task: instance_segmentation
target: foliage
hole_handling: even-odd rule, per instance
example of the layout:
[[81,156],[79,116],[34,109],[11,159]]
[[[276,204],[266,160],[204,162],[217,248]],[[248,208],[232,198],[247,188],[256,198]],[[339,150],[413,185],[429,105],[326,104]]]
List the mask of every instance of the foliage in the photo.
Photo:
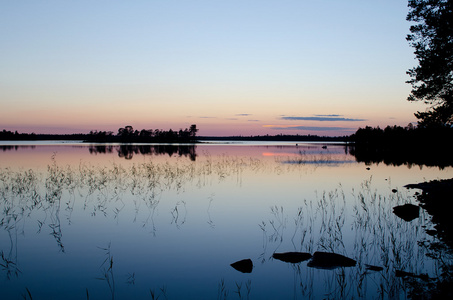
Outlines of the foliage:
[[126,126],[123,128],[119,128],[118,131],[117,137],[119,137],[121,142],[151,142],[149,141],[158,142],[192,142],[195,140],[196,134],[198,130],[194,124],[189,127],[191,128],[181,129],[178,131],[174,131],[170,129],[167,131],[156,129],[155,130],[149,129],[147,130],[143,129],[140,131],[134,130],[132,126]]
[[188,128],[177,131],[170,129],[167,131],[159,129],[142,129],[141,131],[135,130],[131,125],[119,128],[116,135],[110,131],[101,131],[93,130],[88,134],[71,134],[67,135],[55,134],[37,134],[33,133],[29,134],[25,133],[12,132],[6,130],[0,131],[0,140],[82,140],[92,142],[112,142],[135,143],[150,143],[155,142],[174,143],[180,143],[195,142],[198,130],[195,123]]
[[374,127],[367,126],[364,128],[359,128],[354,134],[350,136],[350,141],[351,141],[357,144],[366,144],[374,146],[385,147],[413,146],[430,143],[431,146],[437,145],[441,146],[442,145],[448,146],[453,136],[453,128],[433,128],[415,127],[410,124],[406,127],[396,126],[388,126],[382,130],[380,127]]
[[407,40],[414,49],[414,53],[420,65],[408,70],[407,74],[412,78],[407,82],[413,86],[408,101],[423,101],[427,104],[431,104],[430,109],[425,112],[418,112],[415,114],[419,120],[419,126],[426,127],[445,125],[449,126],[453,125],[453,6],[453,2],[449,0],[409,0],[408,6],[410,10],[407,16],[407,21],[417,22],[410,27],[411,34],[407,35]]
[[388,126],[383,129],[376,127],[368,127],[358,129],[355,134],[351,135],[349,140],[353,146],[349,148],[349,152],[356,157],[356,160],[367,164],[383,162],[390,165],[418,165],[437,166],[440,168],[453,165],[453,157],[451,156],[450,143],[453,137],[453,128],[449,127],[441,127],[433,128],[406,126],[408,127],[392,126]]

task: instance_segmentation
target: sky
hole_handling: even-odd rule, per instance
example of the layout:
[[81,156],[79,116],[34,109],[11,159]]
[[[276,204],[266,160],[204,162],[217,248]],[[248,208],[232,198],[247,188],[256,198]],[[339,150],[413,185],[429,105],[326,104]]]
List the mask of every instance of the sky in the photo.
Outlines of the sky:
[[0,1],[0,129],[32,133],[87,133],[93,129],[117,132],[118,128],[129,125],[139,130],[146,129],[178,130],[196,124],[199,129],[198,135],[207,136],[298,134],[302,135],[339,136],[353,134],[359,127],[396,125],[405,126],[415,121],[414,112],[426,110],[424,104],[406,101],[411,89],[406,71],[418,64],[406,38],[411,24],[405,20],[408,11],[407,0],[321,0],[317,1],[295,0],[208,0],[60,1]]

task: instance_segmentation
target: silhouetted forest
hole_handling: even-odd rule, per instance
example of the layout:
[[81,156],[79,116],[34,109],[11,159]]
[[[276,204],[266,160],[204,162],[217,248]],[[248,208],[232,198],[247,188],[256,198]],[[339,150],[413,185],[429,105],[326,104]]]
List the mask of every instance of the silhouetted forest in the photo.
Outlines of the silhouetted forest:
[[4,130],[0,132],[0,140],[24,141],[43,140],[82,140],[88,142],[128,143],[191,143],[196,141],[196,134],[198,130],[195,125],[191,125],[190,128],[182,129],[178,131],[174,131],[170,129],[167,131],[159,129],[154,130],[150,129],[134,130],[133,126],[127,126],[119,128],[117,134],[111,131],[92,131],[88,134],[69,134],[65,135],[57,134],[40,134],[30,133],[32,134],[13,132]]
[[369,164],[382,162],[395,165],[410,164],[445,167],[453,165],[453,157],[449,150],[450,143],[453,139],[453,128],[447,126],[433,127],[417,127],[410,125],[406,127],[394,126],[388,126],[384,129],[371,127],[359,128],[353,135],[332,137],[311,135],[284,135],[240,136],[218,137],[212,136],[196,137],[198,130],[194,124],[188,128],[177,131],[170,130],[166,131],[157,129],[153,130],[136,130],[131,126],[120,127],[115,135],[112,131],[92,131],[88,134],[69,134],[69,135],[22,133],[0,130],[0,140],[24,141],[31,140],[80,140],[88,142],[105,143],[193,143],[211,140],[236,141],[269,141],[318,142],[347,142],[350,154],[354,155],[359,162],[364,162]]
[[444,167],[453,165],[453,159],[450,146],[453,139],[453,128],[447,127],[426,128],[409,126],[404,128],[399,126],[387,126],[385,129],[368,127],[358,129],[356,133],[350,136],[348,140],[352,146],[349,149],[350,154],[355,156],[357,161],[369,164],[383,162],[389,165],[420,165]]
[[88,142],[98,142],[103,143],[105,142],[124,143],[191,143],[199,141],[214,140],[218,140],[229,141],[233,140],[238,141],[288,141],[301,142],[305,141],[322,142],[322,141],[343,142],[348,140],[349,136],[338,136],[334,137],[311,135],[282,135],[284,134],[272,135],[242,136],[203,136],[205,137],[196,136],[198,130],[195,125],[191,125],[190,128],[182,129],[175,131],[171,129],[167,131],[156,129],[155,130],[149,129],[136,130],[131,126],[126,126],[118,129],[117,133],[110,131],[102,131],[94,130],[87,134],[49,134],[21,133],[4,130],[0,132],[0,140],[23,141],[50,140],[80,140]]
[[444,126],[434,127],[428,128],[409,125],[408,127],[394,126],[388,126],[384,129],[377,127],[373,128],[368,126],[364,128],[359,128],[355,133],[350,136],[349,140],[357,144],[384,147],[388,147],[412,145],[429,142],[438,145],[443,144],[447,145],[452,140],[450,140],[453,136],[453,128]]

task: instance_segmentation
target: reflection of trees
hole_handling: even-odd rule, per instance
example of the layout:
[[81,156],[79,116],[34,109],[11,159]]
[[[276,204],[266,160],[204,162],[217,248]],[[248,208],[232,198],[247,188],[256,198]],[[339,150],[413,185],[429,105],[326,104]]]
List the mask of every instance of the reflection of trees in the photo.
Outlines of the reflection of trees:
[[118,156],[127,159],[132,159],[134,155],[167,155],[171,157],[174,155],[188,157],[194,162],[196,158],[196,146],[192,145],[166,145],[160,144],[158,145],[126,145],[114,146],[110,145],[106,146],[102,145],[93,145],[89,147],[89,152],[92,154],[100,154],[113,153],[113,151],[118,151]]
[[[90,154],[109,154],[117,152],[119,157],[127,159],[132,159],[134,155],[150,155],[154,156],[167,155],[170,157],[176,156],[183,157],[188,157],[190,160],[195,161],[197,156],[196,151],[196,145],[181,145],[161,144],[135,145],[131,144],[111,145],[101,145],[97,144],[88,146],[88,150]],[[17,146],[0,146],[1,151],[8,151],[31,148],[36,150],[36,146]]]
[[14,151],[16,151],[21,148],[27,148],[34,149],[37,147],[35,146],[22,146],[16,145],[8,146],[2,145],[1,147],[0,145],[0,149],[5,152],[8,151],[16,150]]
[[90,145],[88,148],[90,154],[108,154],[113,153],[114,146],[110,145]]
[[414,297],[423,297],[428,291],[433,297],[442,298],[452,298],[453,294],[453,223],[450,210],[445,208],[445,200],[450,199],[453,192],[453,178],[446,180],[438,180],[416,184],[411,184],[406,187],[411,188],[421,189],[421,193],[416,193],[417,198],[421,205],[432,217],[433,229],[429,229],[429,233],[433,235],[433,241],[421,241],[420,244],[426,248],[427,256],[431,257],[439,263],[439,277],[429,285],[419,286],[413,279],[411,283],[414,290]]
[[447,147],[442,148],[442,147],[431,148],[430,145],[424,145],[420,142],[422,144],[412,147],[399,147],[389,148],[359,145],[349,147],[349,153],[355,157],[358,162],[363,162],[369,165],[383,163],[387,165],[397,166],[406,165],[409,167],[416,166],[427,166],[438,167],[442,169],[446,167],[453,166],[453,159]]

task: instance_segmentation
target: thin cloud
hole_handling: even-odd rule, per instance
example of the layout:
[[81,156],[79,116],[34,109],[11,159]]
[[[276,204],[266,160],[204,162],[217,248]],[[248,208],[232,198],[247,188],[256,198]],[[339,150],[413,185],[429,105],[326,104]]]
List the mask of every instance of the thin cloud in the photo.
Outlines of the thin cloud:
[[340,115],[313,115],[315,116],[307,117],[288,116],[284,116],[279,119],[285,120],[296,121],[344,121],[353,122],[366,121],[366,119],[351,118],[347,118],[343,117]]
[[315,114],[315,116],[322,117],[340,117],[343,115],[335,114],[325,114],[327,115],[319,114]]
[[237,114],[234,116],[248,116],[252,115],[247,113],[243,113],[241,114]]

